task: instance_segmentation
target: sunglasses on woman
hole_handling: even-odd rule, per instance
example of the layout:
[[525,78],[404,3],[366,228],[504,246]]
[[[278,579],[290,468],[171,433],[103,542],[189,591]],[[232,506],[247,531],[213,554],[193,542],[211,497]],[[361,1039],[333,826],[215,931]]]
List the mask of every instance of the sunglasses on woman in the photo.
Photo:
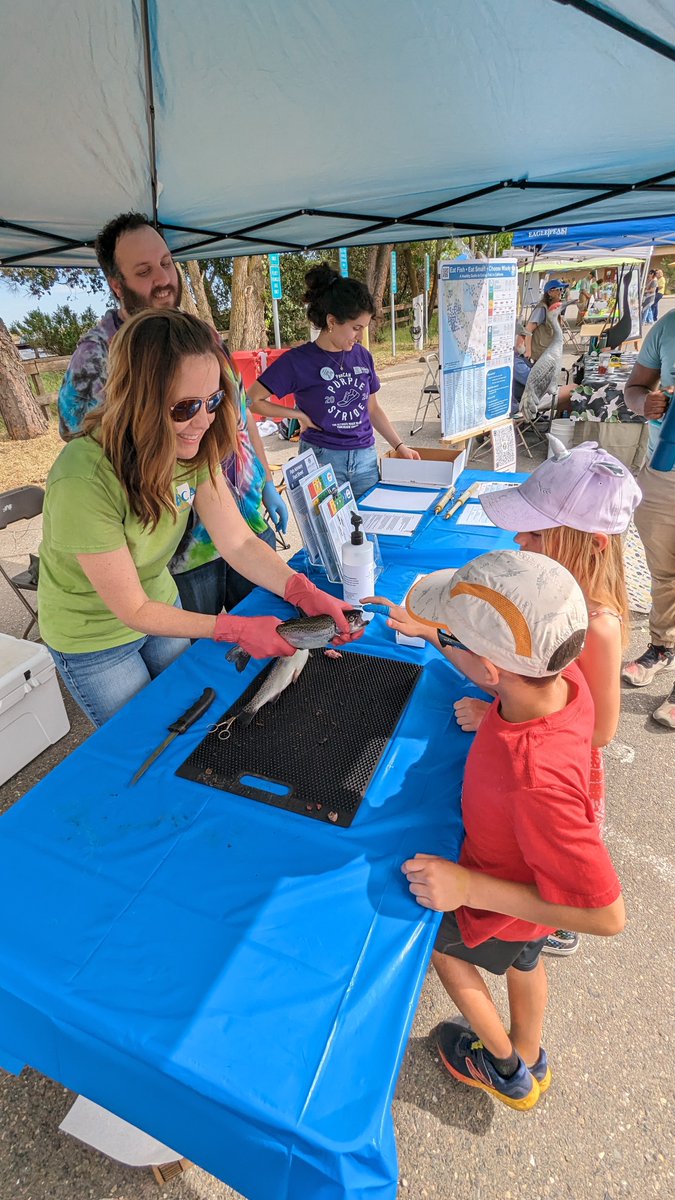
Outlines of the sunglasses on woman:
[[169,409],[172,420],[177,423],[183,423],[191,419],[200,411],[203,404],[208,414],[213,413],[226,397],[226,391],[222,389],[215,392],[207,398],[190,398],[179,401]]

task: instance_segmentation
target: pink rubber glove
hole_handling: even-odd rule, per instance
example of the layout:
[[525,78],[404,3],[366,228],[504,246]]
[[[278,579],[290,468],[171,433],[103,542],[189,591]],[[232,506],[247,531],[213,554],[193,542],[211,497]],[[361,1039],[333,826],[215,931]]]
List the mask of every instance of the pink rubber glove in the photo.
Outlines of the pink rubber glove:
[[239,645],[246,654],[254,658],[289,656],[295,653],[295,648],[276,632],[281,621],[279,617],[269,616],[245,617],[222,613],[216,617],[214,640],[218,642],[230,642]]
[[353,610],[351,605],[319,589],[303,574],[295,573],[285,587],[284,600],[300,608],[309,616],[329,615],[333,618],[340,632],[340,636],[333,639],[334,644],[341,644],[355,640],[362,635],[363,629],[352,633],[344,614]]

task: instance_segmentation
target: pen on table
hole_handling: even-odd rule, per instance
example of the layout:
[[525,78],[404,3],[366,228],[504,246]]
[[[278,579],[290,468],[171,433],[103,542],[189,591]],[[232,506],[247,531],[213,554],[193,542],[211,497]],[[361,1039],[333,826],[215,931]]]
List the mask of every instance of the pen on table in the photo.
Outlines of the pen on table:
[[475,494],[478,484],[474,483],[463,493],[444,516],[445,521],[446,520],[453,516],[458,510],[469,498]]
[[452,498],[455,492],[456,488],[453,483],[443,494],[434,509],[434,512],[437,516],[443,510]]

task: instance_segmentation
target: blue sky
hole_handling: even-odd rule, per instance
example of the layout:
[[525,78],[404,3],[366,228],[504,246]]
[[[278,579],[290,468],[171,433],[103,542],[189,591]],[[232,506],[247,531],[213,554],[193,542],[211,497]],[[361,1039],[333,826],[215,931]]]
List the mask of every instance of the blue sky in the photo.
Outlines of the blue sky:
[[97,314],[102,315],[109,305],[108,292],[91,294],[81,289],[72,289],[62,284],[55,285],[50,292],[39,298],[30,295],[27,290],[10,288],[5,280],[0,278],[0,316],[8,328],[11,324],[22,319],[30,311],[37,308],[42,312],[51,313],[60,305],[68,304],[78,313],[90,305]]

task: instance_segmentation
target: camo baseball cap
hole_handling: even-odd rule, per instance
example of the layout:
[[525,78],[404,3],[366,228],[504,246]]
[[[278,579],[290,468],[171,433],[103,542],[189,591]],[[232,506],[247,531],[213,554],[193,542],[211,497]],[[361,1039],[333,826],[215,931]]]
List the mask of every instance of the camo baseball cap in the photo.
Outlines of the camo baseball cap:
[[469,650],[490,660],[497,667],[521,675],[536,678],[557,674],[580,654],[588,621],[587,608],[581,589],[567,569],[543,555],[522,551],[500,550],[481,555],[458,570],[440,570],[424,577],[413,586],[406,600],[406,609],[414,619],[452,634]]

